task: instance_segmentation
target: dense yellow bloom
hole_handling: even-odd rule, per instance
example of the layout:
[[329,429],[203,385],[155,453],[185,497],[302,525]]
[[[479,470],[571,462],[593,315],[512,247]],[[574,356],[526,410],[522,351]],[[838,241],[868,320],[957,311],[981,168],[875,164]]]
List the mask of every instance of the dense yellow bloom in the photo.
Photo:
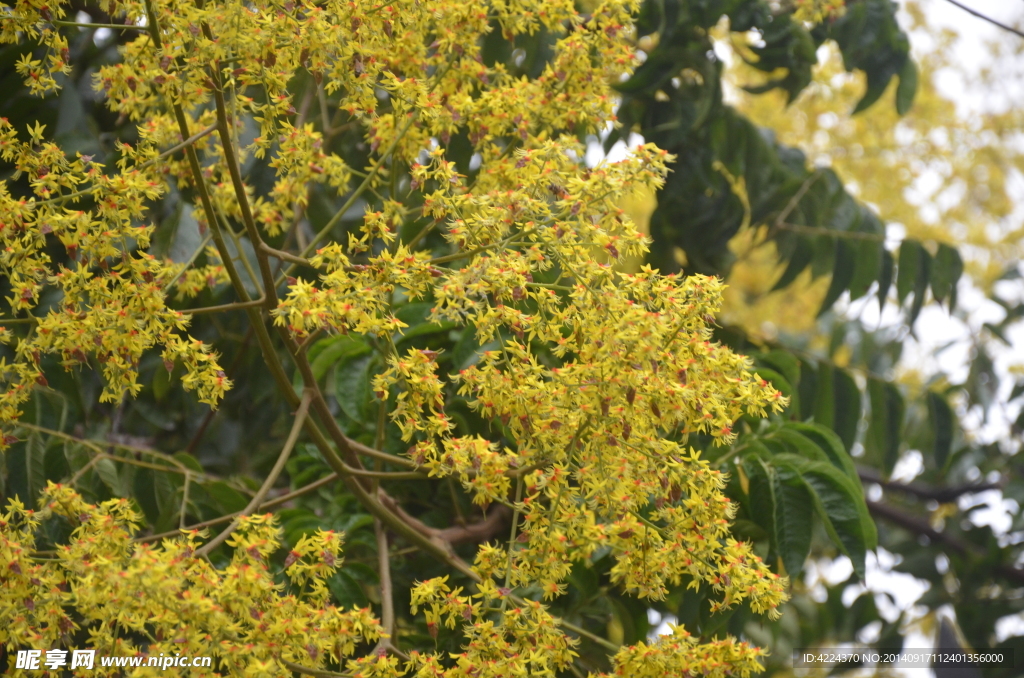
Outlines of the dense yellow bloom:
[[[87,504],[71,489],[50,483],[42,496],[42,511],[31,511],[14,501],[0,518],[0,556],[5,567],[0,582],[0,644],[8,648],[61,647],[65,634],[80,627],[89,630],[90,646],[98,655],[175,654],[214,657],[213,669],[204,675],[241,675],[261,667],[272,675],[285,675],[284,660],[318,667],[353,654],[357,645],[380,638],[380,626],[367,609],[341,610],[328,603],[325,582],[340,564],[340,535],[323,531],[303,539],[290,554],[285,572],[293,583],[306,586],[302,595],[287,594],[275,582],[269,556],[279,548],[278,529],[272,516],[246,517],[229,544],[234,547],[234,560],[221,571],[194,555],[200,534],[192,532],[154,546],[131,541],[138,520],[126,500],[111,500],[99,506]],[[33,558],[34,533],[42,521],[60,515],[75,527],[67,544],[58,548],[55,561]],[[119,675],[122,670],[97,666],[81,675]],[[148,640],[140,645],[123,638],[118,630],[129,630]],[[195,669],[172,669],[159,675],[194,675]],[[32,673],[18,670],[13,675]]]
[[[0,425],[13,422],[38,379],[41,354],[57,354],[68,368],[97,357],[106,376],[106,401],[139,392],[138,365],[144,352],[159,348],[166,362],[185,365],[183,385],[214,405],[231,385],[208,347],[184,334],[187,317],[166,304],[231,279],[232,253],[219,241],[200,266],[157,261],[151,254],[147,204],[173,189],[200,196],[199,227],[220,235],[242,224],[251,244],[293,229],[307,207],[310,185],[324,184],[352,205],[367,190],[378,194],[346,241],[324,243],[308,262],[318,273],[288,280],[277,295],[262,275],[264,308],[289,341],[303,342],[315,332],[366,334],[387,353],[387,367],[372,383],[418,463],[433,476],[455,476],[479,504],[510,504],[518,533],[505,547],[485,545],[477,553],[475,590],[450,589],[443,577],[420,583],[412,592],[413,611],[422,608],[429,627],[461,628],[464,651],[451,656],[412,654],[407,662],[377,651],[346,662],[352,676],[478,678],[553,676],[572,665],[575,643],[541,602],[517,595],[535,586],[546,600],[562,595],[572,565],[607,547],[615,560],[611,578],[631,594],[658,600],[685,576],[722,594],[721,607],[744,603],[771,615],[785,598],[784,583],[729,533],[733,509],[723,493],[724,478],[684,441],[702,433],[723,444],[733,441],[736,418],[783,408],[782,394],[751,373],[749,360],[712,341],[711,326],[722,301],[718,279],[618,271],[616,262],[645,254],[648,243],[618,206],[626,195],[661,186],[671,157],[651,144],[635,147],[624,160],[586,167],[580,136],[614,124],[614,84],[638,63],[630,40],[636,0],[601,0],[581,12],[568,0],[269,1],[103,0],[105,12],[153,29],[122,47],[122,61],[99,68],[94,81],[111,109],[138,123],[140,143],[121,147],[116,170],[108,173],[87,157],[67,158],[37,124],[24,142],[8,122],[0,122],[0,157],[30,179],[31,194],[16,196],[0,183],[0,266],[11,281],[13,312],[31,313],[48,290],[60,300],[11,341],[16,358],[1,364]],[[305,595],[286,594],[267,567],[279,537],[270,517],[249,517],[229,542],[235,557],[223,571],[194,556],[196,533],[149,548],[130,541],[134,517],[123,502],[90,506],[65,488],[50,486],[40,515],[14,504],[0,526],[0,550],[21,572],[0,582],[0,642],[8,647],[56,644],[76,610],[100,653],[129,654],[139,649],[116,634],[125,628],[150,638],[147,651],[216,656],[222,672],[256,676],[284,674],[284,660],[314,667],[337,663],[383,631],[366,610],[343,612],[331,606],[324,581],[339,564],[340,536],[323,532],[303,539],[288,556],[284,573]],[[680,628],[669,638],[622,649],[613,660],[620,676],[749,675],[760,651],[730,640],[700,645]],[[433,351],[398,351],[397,299],[430,301],[430,321],[466,327],[487,350],[458,375],[441,375]],[[47,63],[24,58],[19,67],[36,92],[53,91],[65,40],[50,22],[65,11],[27,0],[5,10],[0,41],[38,40],[52,49]],[[514,75],[504,63],[486,64],[481,46],[493,20],[506,39],[545,30],[555,36],[550,58],[537,78]],[[362,133],[369,168],[353,168],[324,149],[328,118],[336,112]],[[457,434],[445,411],[448,384],[500,433],[507,445]],[[76,529],[55,563],[30,558],[34,525],[51,514],[65,515]],[[297,110],[288,83],[300,72],[337,100],[318,133]],[[401,226],[419,220],[442,233],[452,254],[437,256],[397,237]],[[473,180],[459,174],[445,147],[457,133],[468,138],[481,168]],[[249,155],[266,158],[275,180],[261,195],[238,169]],[[59,240],[74,265],[56,266],[45,249]],[[247,118],[260,132],[247,148],[239,141]],[[29,595],[40,601],[26,614],[19,605]],[[179,160],[180,143],[197,155]]]

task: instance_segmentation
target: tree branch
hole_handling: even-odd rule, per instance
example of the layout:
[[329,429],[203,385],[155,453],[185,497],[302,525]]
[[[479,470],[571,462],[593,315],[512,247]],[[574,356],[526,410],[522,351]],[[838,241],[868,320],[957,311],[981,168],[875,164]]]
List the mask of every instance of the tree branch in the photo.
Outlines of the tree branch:
[[206,544],[195,551],[197,556],[205,556],[226,540],[239,525],[242,518],[252,514],[262,503],[267,493],[273,486],[284,467],[298,438],[308,414],[309,405],[312,395],[307,389],[304,393],[291,430],[277,461],[258,491],[249,503],[227,528]]
[[918,483],[901,483],[885,480],[882,475],[873,469],[862,468],[857,470],[860,479],[865,482],[875,483],[886,489],[894,490],[926,500],[934,500],[940,503],[949,503],[964,495],[992,489],[1002,489],[1005,484],[1005,478],[993,483],[977,483],[965,484],[947,487],[934,487]]
[[947,1],[970,14],[987,22],[1001,29],[1017,35],[1019,37],[1024,38],[1024,33],[1008,25],[1002,23],[973,9],[962,4],[956,0],[947,0]]
[[378,647],[384,648],[394,645],[393,635],[395,627],[395,620],[389,549],[387,533],[381,520],[375,518],[374,525],[378,554],[378,563],[380,583],[380,591],[382,607],[381,622],[385,637],[381,638]]
[[[881,502],[875,502],[868,500],[867,504],[871,513],[913,533],[926,536],[932,541],[945,546],[961,555],[979,558],[985,558],[988,554],[983,548],[962,540],[954,536],[935,529],[923,518],[907,514],[892,506]],[[1024,570],[1005,565],[998,565],[992,570],[995,574],[1020,584],[1024,584]]]

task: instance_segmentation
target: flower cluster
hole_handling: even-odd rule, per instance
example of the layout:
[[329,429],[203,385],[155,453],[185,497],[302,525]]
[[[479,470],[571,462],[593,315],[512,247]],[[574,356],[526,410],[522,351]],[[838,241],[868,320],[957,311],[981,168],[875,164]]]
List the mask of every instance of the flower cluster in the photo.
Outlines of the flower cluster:
[[813,24],[818,24],[841,17],[846,9],[845,0],[796,0],[793,17],[797,20]]
[[[6,299],[12,311],[29,313],[40,305],[44,287],[58,292],[60,301],[35,321],[30,333],[14,340],[15,362],[0,364],[0,425],[15,420],[34,383],[46,383],[39,366],[42,354],[57,354],[68,369],[95,355],[107,380],[101,399],[116,402],[126,393],[138,393],[137,368],[144,351],[163,346],[166,360],[180,359],[188,369],[188,387],[197,388],[201,401],[216,404],[230,385],[207,346],[181,336],[189,319],[165,305],[166,288],[176,277],[175,267],[146,254],[153,228],[141,223],[146,202],[163,194],[165,184],[154,164],[124,148],[121,173],[105,175],[100,165],[84,157],[69,160],[57,145],[44,139],[45,130],[40,124],[28,129],[29,141],[21,141],[12,125],[5,119],[0,120],[0,157],[28,176],[35,195],[29,199],[12,196],[4,183],[0,186],[0,268],[10,280],[11,295]],[[55,265],[46,248],[53,243],[64,247],[71,265]],[[96,206],[90,211],[67,208],[67,204],[77,199],[90,199]],[[216,269],[204,273],[219,279]]]
[[[287,593],[277,582],[269,557],[280,547],[279,530],[272,515],[246,517],[228,543],[234,547],[234,557],[224,569],[215,569],[207,560],[194,556],[200,534],[192,532],[154,546],[136,542],[131,538],[138,521],[126,500],[112,500],[97,506],[86,503],[69,488],[50,483],[41,497],[42,511],[32,511],[13,500],[0,521],[0,644],[9,651],[27,647],[60,648],[72,635],[88,633],[88,645],[102,655],[177,654],[214,657],[214,675],[279,676],[287,672],[283,661],[319,667],[351,656],[359,645],[379,639],[382,627],[367,609],[340,610],[329,603],[325,581],[340,566],[340,534],[322,531],[304,538],[286,559],[285,574],[302,594]],[[60,516],[74,527],[68,542],[58,547],[55,560],[34,557],[34,534],[42,522]],[[119,675],[121,669],[98,667],[88,675]]]

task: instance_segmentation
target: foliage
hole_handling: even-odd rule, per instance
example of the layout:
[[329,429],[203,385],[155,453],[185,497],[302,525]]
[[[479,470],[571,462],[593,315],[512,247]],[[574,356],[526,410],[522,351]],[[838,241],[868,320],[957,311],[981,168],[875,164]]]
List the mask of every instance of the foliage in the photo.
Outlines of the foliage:
[[[847,373],[860,388],[864,403],[853,449],[859,474],[871,489],[870,511],[878,522],[880,555],[899,576],[911,575],[926,592],[908,609],[894,610],[888,594],[863,590],[844,574],[828,578],[827,550],[814,557],[805,586],[786,609],[792,625],[770,631],[779,655],[788,647],[873,639],[876,647],[898,646],[909,633],[935,634],[941,617],[956,614],[966,647],[1020,647],[1019,631],[1002,625],[1021,612],[1015,594],[1024,578],[1018,569],[1021,489],[1015,453],[1019,450],[1015,380],[1019,380],[1019,361],[1009,343],[1020,319],[1016,249],[1020,240],[1011,217],[1015,167],[1019,166],[1019,110],[962,111],[963,102],[949,99],[937,89],[937,79],[957,74],[991,93],[1000,92],[1015,75],[1012,58],[1022,48],[1018,41],[995,45],[990,66],[975,74],[953,59],[957,35],[929,26],[926,7],[906,4],[910,27],[923,38],[915,53],[920,68],[919,89],[912,111],[900,118],[890,106],[876,106],[856,116],[847,115],[863,92],[861,78],[844,74],[839,53],[830,49],[806,91],[786,110],[782,92],[753,96],[734,92],[737,109],[776,132],[783,143],[797,145],[818,163],[832,166],[855,194],[893,222],[887,236],[904,229],[934,257],[943,245],[958,247],[965,258],[961,297],[973,299],[949,312],[932,309],[925,312],[928,329],[949,323],[965,334],[940,356],[932,356],[927,346],[939,343],[919,327],[915,336],[889,312],[880,318],[866,298],[809,324],[830,284],[826,276],[812,283],[809,271],[784,290],[770,292],[782,272],[772,242],[760,247],[752,231],[730,244],[739,259],[730,272],[723,321],[755,342],[788,349],[798,358]],[[753,75],[745,65],[734,62],[725,76],[729,83],[749,82]],[[986,507],[996,515],[1007,511],[1005,524],[981,518]],[[982,667],[983,676],[1012,675],[1008,668]],[[874,399],[882,403],[886,421],[876,421]],[[903,468],[898,481],[884,472],[898,463]],[[878,432],[890,430],[889,445],[879,445]],[[788,672],[774,660],[768,670]],[[909,483],[907,470],[916,467],[916,477]],[[750,637],[768,639],[752,629]]]
[[[780,666],[793,640],[779,629],[813,626],[800,576],[809,557],[846,555],[859,579],[885,530],[877,530],[860,484],[867,464],[887,474],[909,448],[931,450],[938,469],[958,469],[975,457],[939,384],[917,399],[885,373],[898,357],[887,338],[825,312],[842,299],[895,295],[912,323],[932,299],[953,310],[963,260],[954,240],[917,230],[890,252],[883,221],[840,180],[850,168],[813,169],[779,120],[781,144],[763,127],[777,91],[805,106],[822,44],[832,44],[868,86],[843,105],[873,115],[886,88],[895,86],[895,114],[906,114],[921,79],[889,2],[668,1],[664,2],[196,2],[165,0],[48,6],[18,1],[3,18],[3,60],[27,82],[5,103],[0,152],[10,168],[2,190],[4,495],[15,500],[3,534],[22,571],[54,583],[27,616],[21,602],[38,587],[20,574],[3,579],[7,649],[50,643],[158,653],[186,611],[176,602],[117,610],[84,597],[87,564],[105,577],[125,574],[109,595],[122,601],[155,584],[190,596],[224,615],[195,619],[187,642],[218,657],[218,673],[389,676],[743,675]],[[825,276],[813,312],[835,326],[826,348],[759,335],[749,322],[719,328],[724,276],[732,269],[737,234],[783,273],[776,287]],[[753,97],[742,112],[722,102],[730,78],[713,48],[727,41],[750,65],[740,75]],[[585,163],[588,142],[612,128],[609,144],[635,130],[646,138],[617,162]],[[808,643],[849,639],[873,617],[854,610],[842,631],[820,623]],[[659,202],[646,239],[622,207],[653,193]],[[651,609],[677,618],[670,635],[649,638]],[[847,337],[856,337],[861,355],[837,356]],[[225,526],[204,545],[202,528]],[[42,493],[41,512],[21,509]]]

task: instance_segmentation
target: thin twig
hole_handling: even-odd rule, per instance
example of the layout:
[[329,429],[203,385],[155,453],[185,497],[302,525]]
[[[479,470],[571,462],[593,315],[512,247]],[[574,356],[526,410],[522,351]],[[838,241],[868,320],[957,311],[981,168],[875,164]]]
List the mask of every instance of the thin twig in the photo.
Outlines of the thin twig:
[[865,240],[883,243],[887,240],[886,235],[871,233],[834,230],[821,227],[816,227],[794,224],[783,222],[778,222],[772,227],[782,230],[817,236],[858,240]]
[[285,465],[305,423],[312,395],[307,389],[304,393],[291,430],[277,461],[260,488],[250,502],[228,527],[209,542],[195,551],[197,556],[203,556],[207,555],[228,538],[240,524],[242,518],[252,514],[263,502],[266,495],[273,486]]
[[179,312],[186,314],[194,315],[211,313],[256,307],[261,306],[265,303],[265,295],[258,299],[231,303],[207,307],[203,307],[192,309],[184,309]]
[[378,563],[380,584],[381,606],[381,623],[384,635],[379,645],[381,647],[394,644],[393,634],[395,629],[395,620],[389,549],[387,534],[384,525],[379,519],[374,519],[374,525],[378,554]]
[[308,667],[283,659],[277,660],[290,670],[301,674],[313,676],[317,678],[352,678],[352,674],[339,673],[321,669],[316,669]]
[[974,16],[990,23],[995,26],[1018,36],[1024,38],[1024,32],[1003,23],[962,4],[956,0],[947,0],[947,1]]
[[[338,476],[335,472],[298,489],[261,504],[257,510],[268,510],[310,493],[320,488],[338,481]],[[232,520],[243,512],[236,512],[198,523],[190,525],[182,529],[138,537],[132,540],[138,542],[148,542],[178,536],[183,531],[188,532],[214,526]]]

